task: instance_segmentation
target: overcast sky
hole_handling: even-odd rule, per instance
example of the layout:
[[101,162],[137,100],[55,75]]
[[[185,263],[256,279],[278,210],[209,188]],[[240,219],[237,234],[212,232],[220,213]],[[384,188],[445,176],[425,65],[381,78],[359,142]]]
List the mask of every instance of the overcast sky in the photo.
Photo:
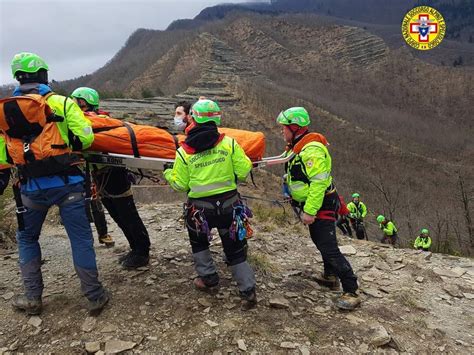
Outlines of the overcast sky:
[[0,0],[0,85],[14,82],[10,69],[10,63],[14,54],[24,51],[33,52],[43,57],[50,67],[49,78],[57,80],[69,79],[95,71],[105,64],[124,44],[129,35],[139,28],[145,28],[163,30],[174,20],[194,17],[205,7],[225,2],[240,3],[249,0],[175,0],[85,0],[79,1],[57,0]]

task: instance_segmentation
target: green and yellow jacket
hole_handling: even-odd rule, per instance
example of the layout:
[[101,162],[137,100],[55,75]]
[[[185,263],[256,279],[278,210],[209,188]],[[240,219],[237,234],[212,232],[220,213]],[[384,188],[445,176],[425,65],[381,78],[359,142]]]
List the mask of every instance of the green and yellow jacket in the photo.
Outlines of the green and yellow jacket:
[[380,228],[386,236],[392,236],[397,234],[397,229],[393,222],[392,221],[388,221],[388,222],[384,224],[380,224]]
[[362,219],[366,217],[367,213],[367,209],[366,205],[362,202],[358,201],[360,202],[357,204],[352,201],[348,204],[347,205],[348,210],[349,208],[350,213],[349,217],[351,218],[358,219]]
[[429,236],[425,237],[419,235],[416,239],[414,243],[414,248],[417,249],[421,248],[426,250],[430,248],[432,243],[432,239]]
[[304,203],[304,212],[310,215],[315,216],[322,205],[326,193],[332,182],[331,170],[332,164],[331,157],[327,148],[327,141],[323,136],[317,133],[308,133],[293,147],[287,151],[287,155],[295,154],[293,158],[286,165],[287,178],[286,182],[288,186],[292,199],[300,203]]
[[212,148],[195,154],[188,153],[182,146],[177,151],[173,168],[165,170],[164,175],[169,184],[174,190],[179,191],[186,192],[190,198],[200,198],[207,197],[223,193],[237,189],[237,181],[245,181],[252,168],[252,163],[238,143],[230,137],[224,136],[223,139]]

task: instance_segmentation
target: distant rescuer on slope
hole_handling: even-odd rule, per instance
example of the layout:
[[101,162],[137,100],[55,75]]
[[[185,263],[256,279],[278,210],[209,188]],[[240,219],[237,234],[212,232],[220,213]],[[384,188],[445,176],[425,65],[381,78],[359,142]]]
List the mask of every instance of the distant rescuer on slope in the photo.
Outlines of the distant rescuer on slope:
[[377,221],[379,224],[379,226],[383,233],[382,240],[381,238],[381,243],[386,244],[390,244],[394,246],[395,246],[398,240],[397,228],[396,227],[392,220],[387,220],[384,215],[380,215],[377,217]]
[[357,239],[362,240],[365,238],[366,234],[364,225],[363,221],[367,214],[367,208],[365,204],[360,200],[360,193],[352,193],[352,200],[347,206],[348,210],[350,211],[349,218],[352,225],[356,233]]
[[430,248],[432,244],[432,240],[429,234],[429,233],[428,229],[424,228],[421,231],[420,235],[418,236],[417,237],[414,243],[414,248],[418,250],[429,251]]
[[256,283],[254,272],[247,260],[247,240],[232,229],[238,209],[242,206],[237,190],[237,180],[244,181],[252,169],[252,163],[238,143],[233,139],[218,132],[217,126],[221,121],[221,112],[219,106],[211,100],[200,100],[192,106],[191,130],[187,131],[186,140],[177,151],[174,166],[165,170],[164,176],[174,190],[186,192],[188,196],[185,213],[185,218],[192,250],[195,269],[198,275],[194,280],[195,287],[200,290],[209,290],[219,285],[219,276],[209,248],[210,244],[210,229],[217,228],[221,239],[227,263],[230,267],[243,301],[242,310],[253,308],[257,302],[255,287]]
[[[104,167],[96,166],[92,174],[100,196],[103,203],[110,215],[120,228],[124,234],[128,241],[131,249],[128,253],[119,258],[119,262],[125,269],[134,269],[148,265],[149,261],[150,241],[148,232],[139,214],[135,204],[127,171],[124,167]],[[95,89],[84,87],[80,87],[73,91],[71,95],[78,104],[84,113],[86,118],[92,121],[98,117],[108,117],[108,113],[104,111],[99,110],[99,95]],[[106,231],[106,223],[104,215],[105,230]]]
[[309,132],[308,127],[310,123],[309,113],[302,107],[293,107],[281,112],[277,118],[277,123],[283,125],[283,136],[288,145],[287,154],[296,154],[286,165],[287,183],[293,202],[302,208],[301,220],[304,224],[309,226],[310,235],[314,243],[321,253],[324,265],[324,272],[315,279],[320,284],[333,289],[339,289],[339,279],[342,283],[343,293],[336,301],[336,306],[341,309],[348,310],[353,310],[362,302],[356,292],[358,288],[357,279],[350,264],[340,251],[337,244],[335,225],[336,215],[339,202],[339,198],[331,176],[331,158],[327,147],[327,141],[321,134]]
[[50,206],[57,205],[70,241],[75,271],[80,280],[82,293],[89,299],[89,310],[93,313],[99,312],[109,300],[109,295],[99,280],[91,228],[87,217],[83,174],[80,167],[83,161],[78,151],[88,148],[92,144],[94,137],[90,123],[85,118],[79,107],[70,99],[54,93],[48,85],[48,64],[36,54],[23,52],[14,56],[11,65],[13,77],[21,84],[13,92],[13,97],[1,100],[0,110],[0,128],[5,134],[4,138],[0,138],[0,164],[12,163],[17,166],[21,187],[14,183],[14,192],[17,205],[18,228],[17,235],[19,254],[19,264],[25,290],[24,294],[18,295],[12,301],[14,308],[26,311],[27,314],[39,314],[42,310],[43,279],[41,269],[41,251],[39,241],[40,232]]

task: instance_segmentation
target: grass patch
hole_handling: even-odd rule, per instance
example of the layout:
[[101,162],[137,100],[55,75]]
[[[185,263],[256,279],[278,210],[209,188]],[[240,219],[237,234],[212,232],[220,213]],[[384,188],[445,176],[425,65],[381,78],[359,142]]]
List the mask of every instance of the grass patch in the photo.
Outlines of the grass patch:
[[284,226],[288,225],[290,218],[291,207],[287,206],[284,208],[277,206],[270,206],[265,204],[257,203],[252,206],[252,210],[254,217],[257,222],[271,222],[271,224],[278,226]]
[[263,274],[267,275],[273,272],[277,271],[277,267],[273,264],[270,261],[269,257],[265,254],[258,252],[254,251],[250,251],[252,252],[249,252],[247,260],[254,268],[257,271]]
[[419,308],[418,304],[415,298],[410,292],[406,291],[403,291],[398,294],[398,297],[401,303],[405,306],[411,309],[415,309]]
[[304,332],[304,334],[312,344],[317,344],[320,339],[320,337],[317,332],[313,329],[306,329]]
[[413,321],[415,324],[417,328],[421,329],[425,329],[427,328],[427,324],[426,320],[422,317],[417,317],[413,319]]

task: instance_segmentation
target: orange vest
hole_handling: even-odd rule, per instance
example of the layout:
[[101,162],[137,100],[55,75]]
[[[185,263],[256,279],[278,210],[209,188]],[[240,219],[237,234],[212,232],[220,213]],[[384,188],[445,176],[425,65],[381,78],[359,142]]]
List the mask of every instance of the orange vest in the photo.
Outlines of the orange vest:
[[54,93],[43,96],[34,94],[12,97],[0,100],[0,128],[5,134],[6,145],[8,153],[14,165],[18,166],[19,170],[24,170],[26,177],[38,177],[56,174],[78,162],[79,158],[71,154],[72,150],[64,140],[56,123],[64,121],[64,117],[56,116],[48,105],[46,99]]
[[[304,136],[292,149],[292,150],[295,154],[299,154],[304,147],[305,146],[309,143],[313,142],[317,142],[321,143],[326,146],[330,145],[324,135],[323,135],[319,133],[312,132],[314,133],[309,133]],[[290,146],[286,148],[289,150]]]

